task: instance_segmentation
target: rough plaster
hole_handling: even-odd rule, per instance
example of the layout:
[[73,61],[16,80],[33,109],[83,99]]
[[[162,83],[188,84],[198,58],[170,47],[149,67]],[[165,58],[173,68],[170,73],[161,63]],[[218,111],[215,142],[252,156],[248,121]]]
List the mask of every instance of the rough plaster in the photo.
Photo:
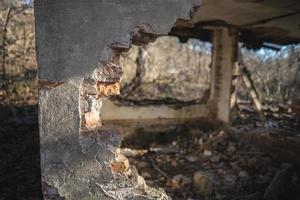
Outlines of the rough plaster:
[[35,2],[35,7],[37,47],[37,58],[39,66],[38,78],[56,82],[64,81],[73,78],[91,74],[95,68],[99,63],[108,61],[111,51],[107,46],[114,42],[121,42],[126,46],[130,46],[130,34],[136,26],[143,24],[150,24],[153,29],[158,33],[163,34],[167,34],[170,30],[172,26],[178,18],[189,18],[189,13],[192,7],[200,2],[197,0],[188,0],[184,1],[180,0],[125,0],[90,0],[86,1],[80,0],[44,0]]
[[[69,81],[54,88],[40,90],[40,94],[39,108],[41,159],[42,179],[43,183],[44,199],[51,199],[46,196],[55,196],[55,199],[104,199],[138,199],[143,197],[145,199],[168,199],[168,197],[163,191],[150,188],[146,186],[143,179],[137,173],[132,165],[125,175],[119,171],[116,174],[112,168],[112,163],[119,163],[119,156],[118,150],[121,140],[121,135],[119,131],[112,128],[102,127],[96,131],[91,132],[87,132],[80,130],[80,117],[78,109],[79,103],[80,88],[76,82]],[[46,189],[45,185],[49,186]]]

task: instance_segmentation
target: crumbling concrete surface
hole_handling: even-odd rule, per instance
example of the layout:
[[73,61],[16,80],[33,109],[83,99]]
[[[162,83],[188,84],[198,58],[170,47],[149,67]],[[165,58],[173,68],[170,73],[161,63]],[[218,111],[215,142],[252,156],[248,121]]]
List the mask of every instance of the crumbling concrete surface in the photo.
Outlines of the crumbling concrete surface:
[[152,42],[160,35],[168,33],[177,18],[190,18],[190,11],[198,2],[194,0],[183,1],[179,0],[158,1],[154,0],[142,1],[138,0],[126,1],[115,0],[109,1],[51,0],[35,1],[37,57],[39,70],[38,76],[40,80],[39,105],[40,138],[41,152],[41,164],[44,199],[133,199],[170,199],[164,191],[150,188],[145,183],[142,177],[138,175],[136,170],[120,152],[119,147],[123,132],[117,127],[102,125],[100,117],[102,103],[107,97],[119,94],[122,71],[118,61],[121,53],[130,50],[131,43],[138,44]]

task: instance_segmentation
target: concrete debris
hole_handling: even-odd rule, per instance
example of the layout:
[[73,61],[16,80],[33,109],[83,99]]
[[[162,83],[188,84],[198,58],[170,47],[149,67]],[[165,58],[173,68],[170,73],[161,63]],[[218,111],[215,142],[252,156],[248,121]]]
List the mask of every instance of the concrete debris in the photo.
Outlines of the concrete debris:
[[[191,132],[192,136],[187,133],[177,135],[175,140],[173,139],[166,143],[159,143],[149,144],[149,149],[154,147],[168,147],[172,146],[176,147],[177,152],[167,151],[163,153],[159,153],[151,151],[133,157],[129,157],[130,162],[135,165],[140,172],[145,175],[146,183],[159,186],[165,188],[169,195],[175,199],[201,199],[205,196],[212,199],[236,199],[259,198],[263,196],[263,191],[271,181],[277,169],[271,161],[270,157],[254,146],[244,145],[241,141],[234,139],[225,131],[198,131],[196,132]],[[138,142],[131,141],[133,147],[138,149]],[[127,143],[126,148],[132,148]],[[253,191],[259,191],[259,193],[254,194]],[[142,149],[147,149],[144,145]],[[192,180],[192,184],[187,180]],[[153,165],[154,161],[155,167]]]
[[195,193],[199,194],[203,196],[209,196],[212,194],[213,190],[213,182],[212,177],[208,174],[202,171],[196,171],[193,176],[193,188],[195,192]]
[[192,163],[196,162],[198,160],[198,156],[194,154],[190,154],[185,157],[187,161],[191,162]]
[[187,189],[191,186],[192,182],[191,178],[187,177],[183,175],[180,174],[175,176],[172,179],[172,189],[175,190],[183,190]]
[[126,174],[124,173],[128,172],[129,168],[129,162],[127,158],[123,155],[122,154],[118,154],[114,161],[111,164],[111,169],[113,173],[117,173]]
[[147,151],[149,150],[137,149],[125,148],[121,148],[120,150],[122,153],[123,154],[127,157],[132,157],[141,156],[149,152]]
[[204,150],[203,155],[207,157],[208,157],[212,156],[212,152],[209,150]]
[[171,145],[168,146],[164,145],[160,145],[152,147],[149,150],[153,152],[166,154],[173,153],[177,153],[179,150],[177,146]]

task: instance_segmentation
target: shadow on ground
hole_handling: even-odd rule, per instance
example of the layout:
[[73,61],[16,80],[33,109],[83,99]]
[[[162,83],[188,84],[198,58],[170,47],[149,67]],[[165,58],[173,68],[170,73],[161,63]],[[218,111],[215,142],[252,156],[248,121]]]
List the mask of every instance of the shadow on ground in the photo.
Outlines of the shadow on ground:
[[10,106],[0,107],[0,200],[28,199],[33,200],[38,200],[42,199],[41,188],[40,162],[39,145],[38,119],[37,110],[37,105],[33,106],[28,106],[18,107]]

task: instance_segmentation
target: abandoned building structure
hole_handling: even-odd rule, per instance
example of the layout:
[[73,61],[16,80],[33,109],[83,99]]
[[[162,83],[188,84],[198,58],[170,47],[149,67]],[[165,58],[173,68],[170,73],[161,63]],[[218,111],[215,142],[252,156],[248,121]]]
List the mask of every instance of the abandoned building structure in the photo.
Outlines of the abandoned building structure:
[[[197,0],[83,0],[43,0],[35,2],[36,35],[39,91],[39,122],[41,157],[41,169],[44,199],[170,199],[164,191],[148,187],[133,166],[129,164],[127,158],[118,150],[123,137],[122,120],[132,122],[131,128],[143,122],[160,124],[175,120],[196,120],[202,118],[215,122],[220,122],[226,125],[230,124],[230,100],[234,89],[232,82],[234,67],[239,64],[239,43],[249,48],[271,47],[271,43],[281,45],[300,43],[300,3],[296,0],[274,0],[264,1],[242,0],[205,0],[201,2]],[[158,37],[168,35],[177,36],[182,43],[191,38],[212,42],[212,58],[209,91],[206,98],[199,104],[186,105],[176,108],[167,105],[135,106],[116,104],[107,98],[119,95],[122,78],[122,67],[120,63],[120,55],[129,51],[132,45],[143,45],[155,41]]]

